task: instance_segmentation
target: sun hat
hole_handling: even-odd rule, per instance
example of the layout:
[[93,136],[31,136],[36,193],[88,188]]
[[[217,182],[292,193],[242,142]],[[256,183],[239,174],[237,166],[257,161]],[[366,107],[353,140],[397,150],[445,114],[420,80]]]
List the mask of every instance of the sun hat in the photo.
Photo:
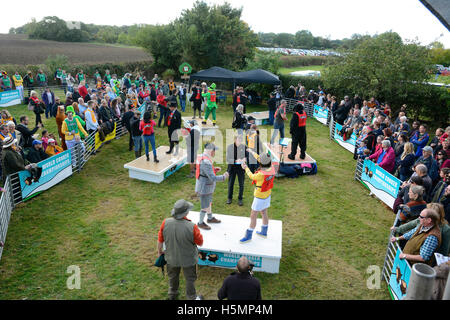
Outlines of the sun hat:
[[16,143],[18,141],[11,136],[9,136],[7,137],[3,140],[3,149],[7,148]]
[[55,140],[51,138],[51,139],[48,140],[48,144],[49,143],[57,142]]
[[171,209],[171,214],[174,218],[178,220],[184,218],[194,206],[192,203],[187,201],[183,199],[179,199],[181,200],[176,201],[172,210]]

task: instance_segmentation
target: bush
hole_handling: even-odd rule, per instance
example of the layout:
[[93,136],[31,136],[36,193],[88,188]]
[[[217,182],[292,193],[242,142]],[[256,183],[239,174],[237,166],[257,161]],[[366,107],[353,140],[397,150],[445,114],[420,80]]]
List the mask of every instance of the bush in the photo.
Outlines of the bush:
[[[54,56],[50,56],[46,59],[45,64],[48,68],[49,71],[50,69],[51,74],[55,72],[57,68],[62,68],[60,69],[64,70],[68,69],[69,65],[68,61],[68,57],[64,55],[56,55]],[[50,78],[50,74],[46,74],[49,76]]]
[[168,68],[170,69],[166,69],[162,74],[162,80],[163,78],[166,82],[167,81],[171,78],[175,79],[177,75],[177,72],[176,74],[175,70]]

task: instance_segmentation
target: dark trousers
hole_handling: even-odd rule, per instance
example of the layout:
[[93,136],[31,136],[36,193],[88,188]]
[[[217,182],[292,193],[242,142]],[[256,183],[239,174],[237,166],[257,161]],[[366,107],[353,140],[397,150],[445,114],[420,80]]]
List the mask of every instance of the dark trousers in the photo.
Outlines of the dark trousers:
[[52,106],[53,105],[49,104],[47,106],[46,104],[45,111],[45,115],[47,119],[49,117],[49,113],[51,118],[52,114]]
[[166,125],[166,121],[169,113],[169,109],[160,105],[160,117],[158,123],[158,127],[162,126],[161,125],[161,121],[163,120],[164,117],[163,127],[164,126]]
[[129,151],[131,151],[133,149],[134,145],[134,143],[132,135],[130,131],[128,129],[129,135]]
[[300,146],[301,151],[300,155],[301,159],[305,157],[306,149],[306,128],[304,127],[300,127],[296,133],[292,134],[292,135],[291,156],[294,158],[297,152],[297,147]]
[[167,270],[169,281],[169,289],[168,291],[169,299],[176,299],[179,293],[179,278],[181,269],[183,269],[184,279],[185,277],[186,295],[186,299],[191,300],[196,299],[197,295],[196,296],[195,282],[197,279],[196,265],[188,267],[177,267],[167,264]]
[[39,123],[43,124],[41,117],[41,114],[39,113],[35,113],[36,117],[35,126],[39,125],[37,124]]
[[245,172],[240,165],[231,165],[231,168],[227,171],[229,172],[228,191],[228,199],[232,199],[233,198],[233,194],[234,184],[236,179],[236,175],[238,177],[239,189],[239,194],[238,199],[241,200],[243,199],[244,186],[245,176]]

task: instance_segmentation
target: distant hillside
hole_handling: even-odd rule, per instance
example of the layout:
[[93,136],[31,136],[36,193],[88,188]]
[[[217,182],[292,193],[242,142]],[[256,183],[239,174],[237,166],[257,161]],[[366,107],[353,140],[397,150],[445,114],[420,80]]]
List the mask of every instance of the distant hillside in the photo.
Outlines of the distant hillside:
[[16,64],[20,65],[37,64],[43,64],[49,55],[61,54],[67,56],[70,64],[86,64],[105,63],[134,62],[138,61],[151,60],[151,56],[142,49],[131,47],[83,43],[59,42],[43,40],[29,40],[26,35],[22,35],[0,34],[0,64]]

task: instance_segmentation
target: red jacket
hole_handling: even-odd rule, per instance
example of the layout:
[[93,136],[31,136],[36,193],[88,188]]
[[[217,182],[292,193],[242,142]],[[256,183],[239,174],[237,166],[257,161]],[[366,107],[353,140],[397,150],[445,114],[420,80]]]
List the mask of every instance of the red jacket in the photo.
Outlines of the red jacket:
[[165,100],[165,96],[163,95],[158,95],[157,98],[157,103],[165,107],[167,106],[167,101]]
[[78,88],[79,94],[82,96],[83,100],[88,93],[87,88],[84,86],[79,86],[79,90]]
[[151,135],[154,133],[154,129],[153,128],[156,124],[154,120],[150,120],[150,123],[146,123],[142,120],[140,121],[139,130],[143,132],[143,135]]
[[[379,166],[385,170],[390,173],[393,173],[395,165],[395,152],[393,148],[389,146],[389,148],[383,158],[383,159],[379,165]],[[383,150],[381,147],[380,149],[369,157],[369,160],[376,159],[377,161]]]

